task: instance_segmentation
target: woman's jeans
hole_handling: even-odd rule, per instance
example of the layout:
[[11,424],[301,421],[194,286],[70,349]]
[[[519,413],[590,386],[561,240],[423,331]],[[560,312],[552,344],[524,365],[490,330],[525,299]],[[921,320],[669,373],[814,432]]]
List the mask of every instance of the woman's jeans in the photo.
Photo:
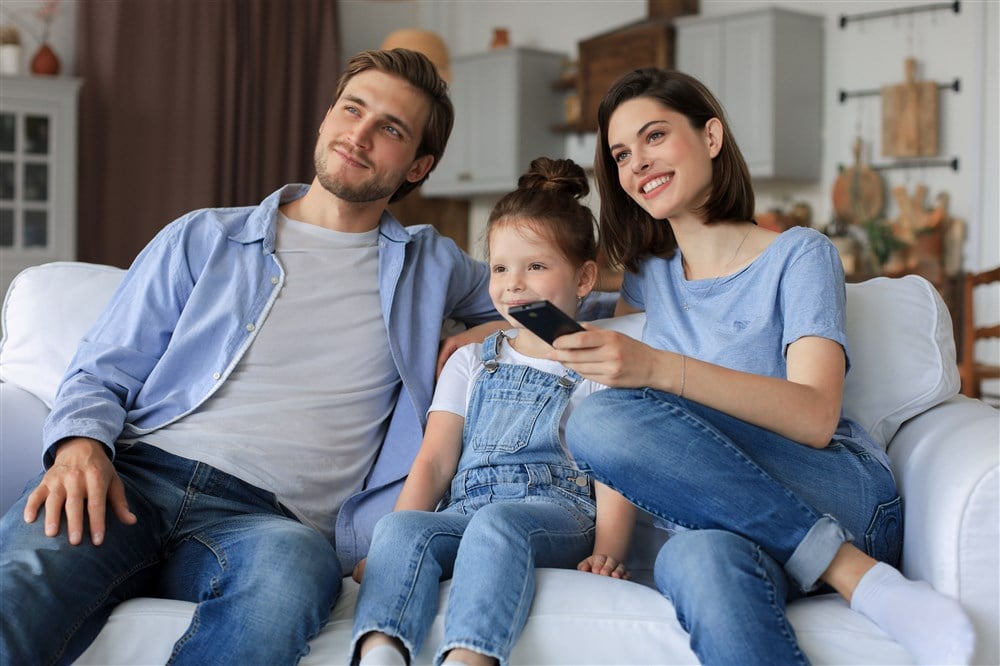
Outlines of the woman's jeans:
[[364,584],[360,588],[354,623],[355,644],[350,652],[355,655],[357,640],[374,630],[399,638],[412,656],[419,652],[438,609],[440,579],[452,578],[444,624],[444,639],[434,662],[439,663],[447,652],[459,647],[496,657],[503,664],[526,623],[535,588],[535,567],[572,568],[591,553],[593,538],[593,518],[561,502],[530,501],[487,504],[473,513],[404,511],[385,515],[376,526],[364,576],[377,584]]
[[593,394],[574,411],[567,426],[567,440],[574,457],[599,480],[616,489],[642,509],[683,529],[663,546],[654,568],[657,587],[674,602],[680,622],[690,632],[692,648],[703,663],[807,663],[784,613],[786,598],[813,590],[844,541],[851,541],[875,558],[895,565],[901,548],[902,511],[891,473],[858,442],[866,433],[851,426],[824,449],[813,449],[718,411],[668,393],[647,389],[610,389]]
[[27,492],[0,522],[0,584],[4,617],[0,631],[0,664],[70,663],[93,641],[116,604],[136,596],[158,596],[198,603],[188,631],[176,642],[170,662],[180,664],[243,663],[294,664],[308,651],[307,641],[319,632],[339,594],[341,574],[336,552],[324,536],[290,517],[272,495],[204,464],[177,457],[151,446],[142,443],[119,446],[114,464],[124,484],[130,510],[139,518],[135,526],[121,525],[109,509],[104,544],[95,548],[86,533],[80,546],[69,546],[64,527],[56,538],[43,533],[44,516],[27,525],[22,518]]

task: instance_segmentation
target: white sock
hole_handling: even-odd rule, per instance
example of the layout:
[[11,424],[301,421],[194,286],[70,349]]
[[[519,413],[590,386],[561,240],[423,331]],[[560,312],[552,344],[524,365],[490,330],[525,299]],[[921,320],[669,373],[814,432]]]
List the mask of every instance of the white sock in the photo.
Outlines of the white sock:
[[936,591],[925,581],[910,581],[892,566],[879,562],[860,579],[852,597],[851,608],[865,615],[892,638],[904,646],[920,664],[970,664],[975,646],[975,634],[972,624],[958,602]]
[[404,656],[394,645],[382,644],[374,647],[370,650],[360,659],[359,666],[408,666]]

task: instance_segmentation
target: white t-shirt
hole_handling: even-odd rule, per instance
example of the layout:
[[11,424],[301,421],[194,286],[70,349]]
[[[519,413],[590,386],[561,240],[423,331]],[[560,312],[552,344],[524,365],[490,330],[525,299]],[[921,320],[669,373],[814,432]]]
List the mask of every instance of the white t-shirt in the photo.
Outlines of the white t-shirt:
[[[459,348],[448,360],[438,380],[432,402],[428,412],[445,411],[465,417],[475,381],[484,368],[482,360],[482,343],[472,343]],[[568,371],[563,365],[555,361],[530,357],[517,352],[505,341],[501,346],[496,360],[501,363],[524,365],[561,377]],[[572,410],[585,398],[596,391],[607,388],[603,385],[581,377],[562,416],[559,428],[560,438],[565,447],[565,424]],[[517,337],[517,328],[504,332],[510,337]]]
[[337,512],[345,499],[360,490],[381,444],[401,381],[392,359],[378,291],[378,230],[359,234],[339,232],[281,217],[277,224],[276,258],[285,270],[286,281],[252,345],[226,382],[199,410],[140,439],[176,455],[201,461],[275,494],[299,519],[324,533],[332,542]]

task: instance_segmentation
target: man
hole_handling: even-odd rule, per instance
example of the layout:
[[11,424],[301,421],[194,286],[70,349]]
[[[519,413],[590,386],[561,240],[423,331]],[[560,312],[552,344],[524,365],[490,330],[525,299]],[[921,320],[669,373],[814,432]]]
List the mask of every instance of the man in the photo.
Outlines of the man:
[[46,472],[0,522],[0,576],[5,608],[0,644],[1,663],[71,662],[94,639],[116,602],[148,594],[198,602],[191,626],[175,645],[172,662],[295,663],[326,621],[339,593],[342,574],[366,553],[374,520],[390,510],[420,441],[424,415],[430,403],[441,324],[446,316],[474,324],[498,317],[488,297],[488,270],[428,227],[403,228],[384,208],[419,185],[438,162],[453,124],[453,108],[431,61],[412,51],[398,50],[362,52],[350,61],[338,84],[337,97],[320,126],[315,152],[316,176],[310,186],[287,186],[253,207],[194,211],[164,228],[136,259],[104,313],[85,337],[65,377],[44,430]]

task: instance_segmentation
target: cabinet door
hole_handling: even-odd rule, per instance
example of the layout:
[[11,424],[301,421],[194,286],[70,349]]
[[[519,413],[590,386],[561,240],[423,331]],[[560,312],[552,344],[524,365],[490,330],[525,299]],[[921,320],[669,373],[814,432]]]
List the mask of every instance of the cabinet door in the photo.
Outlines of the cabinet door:
[[774,101],[773,50],[773,22],[770,15],[756,15],[726,20],[723,32],[723,60],[724,82],[720,98],[727,111],[732,129],[752,175],[771,175],[774,171],[773,157],[774,133]]
[[[720,100],[723,93],[723,32],[721,23],[703,23],[687,25],[677,30],[676,41],[676,63],[679,70],[696,78],[709,88]],[[727,115],[731,112],[727,109]]]
[[513,151],[511,140],[516,130],[517,117],[512,106],[515,93],[513,70],[510,58],[496,57],[491,54],[459,61],[453,65],[453,79],[450,89],[455,112],[454,127],[441,162],[424,187],[425,194],[465,194],[474,192],[491,179],[495,180],[504,174]]
[[757,179],[815,180],[819,176],[822,90],[822,17],[773,8],[744,13],[712,17],[680,17],[677,21],[677,68],[705,82],[723,105],[732,131],[744,156],[751,176]]
[[455,62],[452,68],[452,80],[449,89],[455,112],[454,124],[442,158],[422,188],[425,194],[431,195],[443,193],[471,180],[472,176],[470,164],[471,139],[475,132],[476,116],[470,108],[474,95],[475,79],[474,72],[467,63]]
[[544,154],[557,159],[565,154],[564,138],[551,130],[561,116],[563,100],[550,84],[558,78],[563,56],[559,54],[529,49],[504,49],[465,57],[454,61],[451,93],[456,115],[453,131],[440,164],[423,187],[424,195],[453,197],[502,194],[515,188],[519,176],[534,157]]
[[509,58],[485,58],[476,63],[475,80],[470,86],[471,100],[463,96],[463,101],[467,102],[472,121],[469,151],[469,167],[473,181],[484,186],[502,183],[497,186],[504,190],[516,158],[517,133],[522,123],[516,105],[518,97],[517,90],[518,62]]

